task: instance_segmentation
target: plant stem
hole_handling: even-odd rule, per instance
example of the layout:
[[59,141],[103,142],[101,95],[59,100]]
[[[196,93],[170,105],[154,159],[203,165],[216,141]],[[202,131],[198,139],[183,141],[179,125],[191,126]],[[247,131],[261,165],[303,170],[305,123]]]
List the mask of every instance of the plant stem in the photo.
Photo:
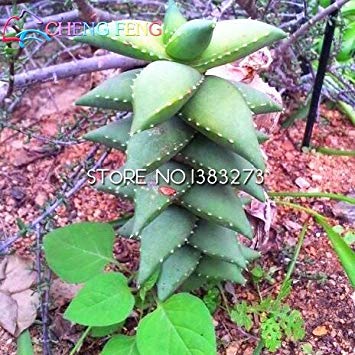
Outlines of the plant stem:
[[341,150],[324,147],[318,147],[317,146],[316,151],[323,154],[341,156],[349,156],[354,157],[355,155],[355,150]]
[[262,352],[264,345],[264,343],[262,339],[260,339],[260,341],[258,343],[257,347],[254,349],[253,354],[254,355],[260,355]]
[[125,272],[129,274],[132,274],[131,270],[130,270],[125,266],[121,264],[123,263],[121,263],[116,260],[112,258],[111,260],[110,258],[110,262],[119,268],[120,271]]
[[295,252],[293,256],[292,260],[288,268],[285,278],[281,287],[281,289],[284,285],[290,278],[292,274],[295,267],[296,263],[297,260],[306,234],[308,225],[305,223],[300,233],[298,238],[298,242],[296,246]]
[[300,210],[309,214],[314,217],[325,218],[325,217],[320,214],[309,208],[304,207],[300,205],[288,202],[277,200],[275,202],[280,205],[282,205],[290,207],[295,209]]
[[71,351],[69,355],[75,355],[80,349],[83,344],[83,343],[85,339],[89,333],[91,329],[91,326],[89,326],[83,333],[74,347]]
[[342,195],[342,194],[329,193],[315,192],[268,192],[269,196],[274,197],[305,197],[328,198],[341,201],[347,202],[351,204],[355,204],[355,198],[350,197]]
[[224,305],[225,305],[227,312],[229,316],[230,318],[231,316],[231,314],[230,309],[228,303],[228,301],[224,292],[223,288],[221,284],[220,285],[219,283],[218,288],[220,291]]

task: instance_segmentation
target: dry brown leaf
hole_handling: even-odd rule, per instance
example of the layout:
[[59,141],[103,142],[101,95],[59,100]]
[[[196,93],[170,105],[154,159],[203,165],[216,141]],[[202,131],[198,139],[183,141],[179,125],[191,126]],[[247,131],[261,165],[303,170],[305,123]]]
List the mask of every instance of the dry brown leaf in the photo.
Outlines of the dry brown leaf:
[[234,341],[230,343],[226,350],[226,355],[237,355],[241,349],[241,345],[240,342],[236,341]]
[[254,199],[253,199],[250,204],[246,206],[246,209],[249,214],[254,217],[260,220],[264,223],[264,231],[266,235],[268,235],[271,228],[272,222],[274,219],[276,212],[276,206],[274,202],[269,199],[267,199],[265,203],[259,202],[258,200]]
[[28,289],[27,290],[17,293],[11,295],[12,299],[16,301],[18,309],[17,316],[17,327],[15,335],[17,336],[24,330],[31,326],[35,320],[37,315],[37,309],[39,305],[39,300],[38,293]]
[[7,262],[7,258],[2,258],[4,259],[0,260],[0,281],[4,279],[5,277],[5,271]]
[[323,336],[327,334],[328,332],[327,328],[324,326],[319,326],[317,327],[312,331],[313,335],[318,336]]
[[74,298],[83,285],[68,284],[59,279],[55,279],[52,283],[50,289],[50,296],[52,301],[53,307],[53,308],[57,308],[62,306],[66,304]]
[[0,310],[1,308],[0,317],[0,326],[13,335],[15,334],[17,323],[16,324],[17,319],[17,315],[18,309],[16,301],[9,295],[6,294],[2,292],[0,292]]
[[29,288],[34,284],[36,276],[35,272],[33,270],[33,263],[30,259],[25,259],[15,255],[11,255],[6,258],[7,262],[5,270],[5,276],[2,281],[0,285],[0,291],[4,291],[10,293],[15,293],[23,291]]
[[29,327],[33,323],[36,318],[39,301],[38,294],[30,289],[34,284],[36,275],[33,269],[33,261],[15,255],[11,255],[1,260],[0,269],[0,276],[2,276],[0,283],[0,325],[10,333],[16,336]]

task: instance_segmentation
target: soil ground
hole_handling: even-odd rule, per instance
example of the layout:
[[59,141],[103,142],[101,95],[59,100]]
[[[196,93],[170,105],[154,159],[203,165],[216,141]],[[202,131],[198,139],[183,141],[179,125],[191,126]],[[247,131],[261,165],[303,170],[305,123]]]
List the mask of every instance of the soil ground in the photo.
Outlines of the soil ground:
[[[302,312],[306,326],[306,337],[301,343],[284,342],[277,354],[302,354],[301,346],[306,343],[311,344],[315,354],[350,354],[354,352],[354,296],[346,277],[323,231],[309,219],[308,231],[294,272],[292,292],[286,303]],[[48,200],[54,199],[56,191],[62,184],[62,176],[66,176],[74,162],[80,162],[93,144],[83,143],[52,151],[42,141],[32,138],[27,144],[25,135],[5,128],[0,135],[0,228],[2,241],[10,238],[17,230],[16,218],[20,218],[24,223],[28,223],[41,213]],[[266,178],[266,186],[269,191],[317,191],[350,194],[355,188],[355,158],[323,155],[310,151],[303,154],[299,148],[305,126],[304,121],[299,121],[287,130],[277,127],[264,147],[268,160],[268,174]],[[41,101],[41,92],[48,91],[48,85],[39,86],[33,93],[26,96],[12,118],[12,123],[27,129],[35,129],[36,133],[47,137],[56,135],[58,130],[65,131],[65,127],[79,118],[84,118],[76,137],[88,130],[90,125],[106,118],[92,116],[89,111],[72,107],[74,98],[90,88],[92,79],[84,76],[71,82],[64,82],[54,88],[52,93],[55,103]],[[261,263],[266,271],[271,267],[277,267],[273,276],[275,283],[261,282],[261,294],[276,294],[280,286],[302,225],[309,218],[305,213],[278,206],[267,243],[263,247],[263,257]],[[57,209],[54,221],[59,227],[74,221],[104,221],[116,219],[127,209],[127,204],[111,196],[100,193],[87,186],[73,197],[68,204]],[[314,144],[335,148],[354,149],[355,129],[339,112],[322,107],[321,118],[314,132]],[[257,327],[248,334],[241,331],[231,322],[223,310],[219,309],[214,315],[216,329],[219,340],[221,354],[251,354],[256,343],[253,337],[257,335]],[[61,306],[50,310],[52,329],[57,343],[54,347],[54,354],[67,354],[80,335],[81,328],[72,327],[61,319],[65,306],[62,301]],[[336,202],[325,199],[302,199],[298,200],[303,206],[307,206],[327,216],[336,224],[340,224],[347,230],[354,227]],[[131,268],[137,267],[138,247],[134,242],[118,241],[115,248],[117,258]],[[251,302],[258,299],[257,289],[250,283],[245,287],[236,287],[228,290],[227,296],[230,303],[244,299]],[[0,328],[0,354],[11,355],[16,352],[16,340]],[[15,246],[17,253],[33,257],[33,236],[19,241]],[[104,344],[102,340],[89,339],[81,350],[81,354],[97,354]],[[116,168],[123,163],[122,153],[111,153],[104,166]],[[40,326],[33,325],[31,332],[36,351],[40,352]]]

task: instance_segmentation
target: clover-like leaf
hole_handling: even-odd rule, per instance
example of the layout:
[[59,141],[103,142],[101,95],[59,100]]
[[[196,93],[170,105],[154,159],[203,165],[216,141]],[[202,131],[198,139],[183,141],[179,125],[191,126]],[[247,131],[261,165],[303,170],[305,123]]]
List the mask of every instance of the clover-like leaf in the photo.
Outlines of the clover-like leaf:
[[134,303],[134,298],[127,284],[127,280],[122,274],[110,272],[98,275],[86,282],[85,285],[71,302],[69,306],[64,313],[64,317],[72,322],[88,326],[108,326],[119,323],[126,319],[133,309]]
[[276,351],[277,349],[281,347],[281,341],[282,335],[281,331],[280,326],[276,320],[272,317],[265,319],[261,324],[261,337],[264,342],[267,349],[272,352]]
[[143,318],[138,325],[137,334],[137,345],[140,354],[170,355],[193,354],[216,355],[216,345],[215,334],[211,316],[207,308],[201,300],[189,294],[181,293],[173,296],[163,303],[159,303],[157,309]]
[[243,327],[249,332],[252,327],[253,323],[252,320],[247,303],[244,300],[233,307],[233,309],[231,312],[231,317],[232,321],[236,323],[238,326]]
[[113,260],[112,252],[115,234],[111,225],[103,223],[82,222],[53,230],[44,237],[44,248],[46,260],[50,268],[62,279],[70,283],[80,283],[85,281],[102,272],[105,266]]
[[185,103],[189,100],[203,80],[203,76],[196,70],[186,65],[173,62],[163,61],[158,61],[150,64],[144,68],[133,84],[133,98],[134,118],[131,131],[134,133],[153,127],[167,120],[177,113]]

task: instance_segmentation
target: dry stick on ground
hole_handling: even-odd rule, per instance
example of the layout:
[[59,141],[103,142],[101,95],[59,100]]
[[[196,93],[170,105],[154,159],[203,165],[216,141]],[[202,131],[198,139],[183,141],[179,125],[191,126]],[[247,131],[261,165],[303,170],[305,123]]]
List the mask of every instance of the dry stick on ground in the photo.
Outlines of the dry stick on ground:
[[249,16],[253,19],[259,18],[258,17],[258,11],[257,9],[255,0],[236,0],[236,2],[247,14]]
[[97,22],[101,19],[97,11],[94,7],[89,4],[86,0],[74,0],[74,2],[77,6],[80,14],[80,17],[85,21],[89,23],[92,22]]
[[[33,230],[37,225],[41,223],[53,214],[55,211],[64,201],[72,196],[82,188],[83,188],[87,180],[86,172],[83,170],[82,174],[74,173],[78,175],[76,182],[70,190],[66,192],[54,202],[38,217],[28,226],[28,230]],[[11,245],[22,236],[19,232],[4,242],[0,246],[0,254],[6,252]],[[108,155],[108,150],[101,155],[98,161],[94,164],[92,168],[96,169],[100,167]],[[85,160],[86,161],[90,160],[95,155],[99,148],[99,146],[95,146],[90,152]],[[62,189],[64,191],[68,188],[69,184],[65,183]]]
[[23,3],[36,2],[32,0],[0,0],[0,6],[11,5]]
[[299,37],[303,36],[308,30],[318,22],[324,19],[329,15],[335,11],[339,9],[350,0],[338,0],[334,2],[334,3],[318,13],[307,22],[303,25],[287,39],[282,42],[276,49],[276,53],[279,54],[285,53],[285,52],[293,43],[297,41]]
[[[108,69],[119,68],[123,71],[144,66],[146,62],[129,58],[116,54],[110,54],[91,58],[87,58],[79,60],[51,66],[44,68],[32,70],[26,73],[15,75],[14,80],[14,88],[23,88],[41,82],[52,80],[54,81],[67,78],[74,76]],[[4,99],[7,90],[3,89],[0,93],[0,102]]]
[[[49,331],[49,320],[48,316],[49,300],[50,276],[50,270],[46,268],[43,271],[42,264],[42,228],[39,223],[36,227],[36,263],[37,279],[38,291],[40,299],[40,310],[42,322],[42,337],[43,351],[43,355],[50,355],[51,353]],[[45,285],[44,291],[43,293],[42,285]],[[47,271],[48,276],[46,279],[45,275]]]

